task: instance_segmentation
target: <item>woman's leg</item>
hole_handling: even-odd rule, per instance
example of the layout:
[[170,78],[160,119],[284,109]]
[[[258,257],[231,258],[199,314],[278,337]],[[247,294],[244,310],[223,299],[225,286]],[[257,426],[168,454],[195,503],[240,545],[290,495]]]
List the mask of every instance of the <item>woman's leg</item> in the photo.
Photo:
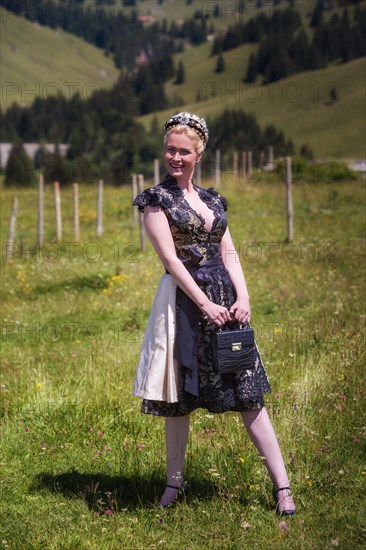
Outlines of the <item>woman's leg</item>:
[[[184,470],[185,454],[189,431],[190,415],[178,417],[166,417],[165,421],[166,435],[166,447],[167,469],[167,484],[178,488],[184,483]],[[167,486],[160,503],[163,507],[175,501],[177,497],[177,490]]]
[[[285,487],[289,487],[289,481],[282,455],[272,424],[264,407],[260,409],[241,413],[245,426],[252,441],[260,454],[263,458],[271,480],[275,489]],[[278,508],[280,512],[286,510],[290,511],[296,509],[293,500],[288,491],[277,492]]]

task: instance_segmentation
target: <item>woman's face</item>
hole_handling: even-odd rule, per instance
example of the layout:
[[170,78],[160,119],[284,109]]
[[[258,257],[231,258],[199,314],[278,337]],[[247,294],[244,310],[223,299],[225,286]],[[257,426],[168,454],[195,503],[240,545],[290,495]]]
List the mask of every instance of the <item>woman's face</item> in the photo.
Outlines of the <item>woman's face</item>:
[[169,174],[179,181],[186,182],[192,178],[196,162],[203,156],[196,153],[196,144],[187,136],[184,133],[180,134],[173,132],[171,132],[167,139],[164,158],[165,167]]

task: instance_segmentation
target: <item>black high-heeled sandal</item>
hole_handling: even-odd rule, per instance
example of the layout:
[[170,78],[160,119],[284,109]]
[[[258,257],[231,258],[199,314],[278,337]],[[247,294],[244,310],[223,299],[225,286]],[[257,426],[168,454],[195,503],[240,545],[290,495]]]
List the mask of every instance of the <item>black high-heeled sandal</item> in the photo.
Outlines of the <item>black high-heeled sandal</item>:
[[[292,516],[296,514],[296,510],[284,510],[280,511],[278,507],[280,503],[280,500],[276,494],[284,490],[291,491],[290,487],[289,486],[285,486],[277,489],[273,489],[273,497],[275,501],[276,505],[276,513],[282,516]],[[284,498],[286,498],[287,496],[291,496],[291,492],[288,494]]]
[[179,502],[183,500],[187,497],[189,489],[189,486],[187,482],[184,482],[183,484],[177,487],[169,484],[165,486],[169,488],[175,489],[177,490],[177,494],[175,500],[173,500],[166,504],[162,504],[161,500],[160,502],[159,500],[158,507],[161,508],[167,508],[175,505]]

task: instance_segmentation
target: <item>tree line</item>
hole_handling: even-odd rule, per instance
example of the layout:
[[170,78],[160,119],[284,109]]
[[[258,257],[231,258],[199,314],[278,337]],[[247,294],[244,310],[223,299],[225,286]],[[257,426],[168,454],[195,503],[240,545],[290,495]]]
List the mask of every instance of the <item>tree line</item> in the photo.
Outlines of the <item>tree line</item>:
[[357,6],[351,21],[347,8],[340,17],[336,12],[332,16],[329,22],[325,22],[321,19],[310,41],[306,32],[303,28],[295,35],[290,38],[280,32],[267,36],[261,41],[256,54],[251,54],[244,81],[251,84],[256,81],[258,74],[262,75],[264,85],[300,72],[323,68],[333,61],[347,62],[353,59],[366,55],[366,9],[361,9]]
[[[308,39],[308,34],[303,26],[299,13],[290,6],[283,10],[277,10],[270,16],[262,13],[246,22],[240,22],[229,27],[225,33],[215,38],[210,55],[222,57],[222,53],[246,43],[260,43],[256,54],[251,54],[245,76],[243,80],[248,83],[254,83],[260,73],[264,85],[299,72],[327,67],[330,62],[337,60],[344,62],[366,55],[366,10],[357,5],[354,10],[352,19],[346,6],[343,10],[341,16],[335,11],[328,21],[324,21],[324,13],[329,7],[321,0],[316,5],[311,16],[310,24],[314,31],[312,38]],[[342,0],[341,6],[350,5],[351,1]]]
[[[285,136],[283,131],[270,124],[262,128],[257,121],[256,116],[238,109],[225,109],[220,115],[214,118],[207,117],[207,121],[210,132],[210,137],[205,155],[207,161],[213,161],[216,149],[220,149],[222,159],[226,166],[232,166],[232,154],[236,152],[252,150],[254,164],[258,164],[260,152],[262,151],[267,153],[269,146],[273,146],[277,156],[294,155],[296,151],[293,141]],[[303,146],[299,152],[300,154],[304,151]]]
[[298,12],[290,8],[282,10],[276,10],[271,16],[267,15],[263,12],[246,22],[240,22],[230,26],[224,34],[216,37],[212,45],[211,56],[216,55],[221,52],[226,51],[247,43],[259,43],[263,37],[272,34],[280,33],[287,37],[291,36],[301,25],[301,18]]
[[[63,185],[79,181],[93,183],[101,178],[115,185],[129,183],[131,171],[141,173],[151,178],[153,170],[153,159],[161,157],[162,145],[162,131],[155,116],[148,132],[132,117],[133,105],[115,120],[117,113],[110,108],[101,109],[102,105],[91,111],[90,104],[75,97],[69,102],[68,109],[69,118],[64,123],[63,134],[57,133],[57,123],[60,113],[66,113],[64,108],[50,117],[54,123],[52,133],[47,133],[48,127],[45,123],[43,134],[39,121],[33,126],[32,119],[32,109],[28,110],[26,127],[29,133],[17,134],[5,170],[4,186],[34,186],[37,172],[42,170],[46,184],[58,180]],[[254,162],[258,160],[260,151],[266,151],[271,144],[278,155],[288,155],[296,153],[293,142],[285,137],[283,131],[269,125],[262,129],[254,115],[245,113],[239,110],[226,110],[219,116],[208,120],[211,135],[205,157],[205,164],[214,163],[216,149],[221,149],[222,161],[226,167],[231,166],[233,151],[252,150]],[[52,134],[57,142],[61,139],[71,145],[66,159],[62,157],[57,146],[53,154],[47,152],[43,142],[52,140]],[[41,143],[33,162],[26,154],[21,142],[36,141]],[[47,113],[47,106],[43,105],[42,114]],[[48,104],[48,113],[52,114],[53,108]],[[38,101],[38,107],[43,102]]]

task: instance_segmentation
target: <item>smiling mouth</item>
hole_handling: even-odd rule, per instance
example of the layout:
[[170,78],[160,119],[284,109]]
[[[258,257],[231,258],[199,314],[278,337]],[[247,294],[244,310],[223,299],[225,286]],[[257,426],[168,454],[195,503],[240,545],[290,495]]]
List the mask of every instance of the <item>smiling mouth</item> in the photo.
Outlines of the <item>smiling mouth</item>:
[[184,165],[176,165],[171,163],[171,166],[174,168],[183,168]]

